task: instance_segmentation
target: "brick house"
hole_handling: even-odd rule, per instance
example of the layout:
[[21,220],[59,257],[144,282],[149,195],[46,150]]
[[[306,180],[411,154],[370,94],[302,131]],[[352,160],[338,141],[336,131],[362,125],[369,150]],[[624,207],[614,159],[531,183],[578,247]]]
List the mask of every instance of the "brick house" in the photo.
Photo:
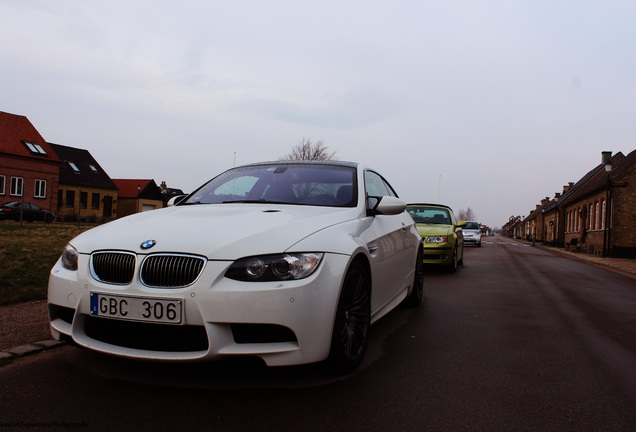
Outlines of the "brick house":
[[164,207],[164,200],[160,189],[154,180],[144,179],[112,179],[118,188],[118,204],[117,217],[120,218],[132,214]]
[[[578,181],[564,186],[562,193],[556,193],[554,199],[545,198],[523,221],[523,237],[532,241],[532,234],[536,232],[536,240],[548,244],[603,256],[625,256],[636,257],[636,231],[632,229],[636,221],[636,151],[632,151],[627,157],[620,152],[613,156],[611,152],[602,152],[602,161]],[[518,236],[518,227],[509,222],[503,235]],[[606,167],[612,166],[611,172],[606,171]]]
[[541,201],[541,204],[536,205],[535,210],[531,211],[529,215],[523,220],[523,238],[530,240],[542,242],[546,240],[545,224],[545,220],[543,216],[543,211],[553,202],[547,197]]
[[88,151],[81,149],[50,143],[50,146],[62,162],[60,166],[59,183],[57,198],[58,219],[65,221],[87,221],[91,222],[106,221],[114,218],[117,213],[117,204],[118,190],[116,185]]
[[[565,243],[571,243],[572,239],[577,239],[579,249],[586,252],[604,256],[627,257],[636,257],[636,232],[633,228],[636,224],[636,150],[624,156],[620,153],[611,158],[604,154],[604,161],[598,173],[589,181],[573,193],[563,207],[565,215]],[[611,167],[611,171],[605,171],[606,166]]]
[[4,112],[0,112],[0,204],[12,201],[22,201],[33,202],[47,211],[57,212],[57,193],[59,177],[60,160],[40,134],[25,116],[17,115]]
[[521,238],[523,229],[522,230],[523,224],[520,216],[511,216],[508,222],[502,226],[501,231],[503,236],[514,238]]
[[554,199],[542,210],[542,214],[544,222],[545,231],[542,240],[550,245],[563,247],[565,241],[564,238],[564,228],[562,223],[564,219],[563,215],[562,204],[567,197],[570,190],[574,186],[574,182],[569,182],[568,185],[563,186],[563,191],[560,193],[555,193]]

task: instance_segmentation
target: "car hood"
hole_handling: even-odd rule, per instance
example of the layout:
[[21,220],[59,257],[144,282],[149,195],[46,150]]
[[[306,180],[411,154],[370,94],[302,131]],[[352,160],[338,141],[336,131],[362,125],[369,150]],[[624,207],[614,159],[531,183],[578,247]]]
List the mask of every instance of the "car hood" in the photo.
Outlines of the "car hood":
[[417,232],[423,237],[434,236],[449,235],[452,231],[452,225],[436,224],[416,224]]
[[[89,254],[97,250],[126,250],[138,253],[151,253],[164,252],[198,254],[208,258],[234,260],[245,256],[284,252],[301,240],[328,227],[359,217],[360,210],[353,208],[342,208],[254,204],[205,205],[178,206],[131,215],[85,232],[70,242],[81,253]],[[155,241],[156,245],[147,251],[141,250],[141,244],[149,240]]]

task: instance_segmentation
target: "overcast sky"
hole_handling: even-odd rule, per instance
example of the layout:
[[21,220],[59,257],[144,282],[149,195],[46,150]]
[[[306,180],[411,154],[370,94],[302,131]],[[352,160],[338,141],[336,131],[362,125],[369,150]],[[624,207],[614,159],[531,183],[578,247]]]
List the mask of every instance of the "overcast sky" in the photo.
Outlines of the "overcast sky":
[[543,197],[551,196],[601,162],[602,150],[628,153],[636,148],[636,2],[604,0],[450,1],[308,1],[20,0],[0,0],[0,111],[27,116],[47,141],[89,150],[112,178],[150,178],[188,192],[232,165],[279,159],[304,138],[322,142],[341,159],[368,163],[384,175],[406,202],[445,202],[457,211],[470,207],[481,222],[492,227],[504,225],[512,215],[526,216]]

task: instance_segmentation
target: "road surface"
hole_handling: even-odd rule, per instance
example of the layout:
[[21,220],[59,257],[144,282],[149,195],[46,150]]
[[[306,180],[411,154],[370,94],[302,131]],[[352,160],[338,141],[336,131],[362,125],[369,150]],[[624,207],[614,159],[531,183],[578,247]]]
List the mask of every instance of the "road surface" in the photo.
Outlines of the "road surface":
[[465,263],[455,275],[429,268],[426,275],[426,303],[419,309],[398,308],[372,328],[370,349],[361,369],[346,377],[331,376],[321,365],[269,369],[250,361],[181,365],[135,362],[105,356],[68,346],[16,360],[0,369],[0,430],[86,430],[291,431],[636,431],[636,280],[538,247],[499,237],[487,237],[481,247],[465,248]]

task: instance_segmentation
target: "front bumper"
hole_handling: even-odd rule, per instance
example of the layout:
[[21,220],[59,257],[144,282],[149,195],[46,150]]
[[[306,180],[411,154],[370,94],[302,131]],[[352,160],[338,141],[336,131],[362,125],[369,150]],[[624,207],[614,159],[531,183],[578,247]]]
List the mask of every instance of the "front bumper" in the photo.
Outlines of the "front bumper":
[[481,236],[468,236],[464,235],[464,244],[481,244]]
[[[261,357],[268,365],[287,365],[317,362],[326,359],[329,353],[335,311],[342,281],[339,276],[345,274],[349,259],[346,255],[326,254],[319,268],[310,277],[296,281],[266,282],[253,283],[231,280],[223,277],[231,261],[208,261],[199,279],[189,287],[177,289],[150,288],[139,283],[137,267],[134,282],[125,286],[105,284],[93,278],[88,271],[89,256],[80,254],[79,271],[64,270],[59,260],[51,271],[48,295],[51,332],[56,339],[71,340],[80,346],[100,352],[133,358],[172,361],[200,361],[240,355]],[[183,325],[144,323],[90,316],[90,292],[123,296],[182,299],[183,303]]]
[[428,264],[451,265],[453,258],[453,247],[446,244],[441,245],[429,244],[424,243],[424,247],[423,258],[423,263]]

